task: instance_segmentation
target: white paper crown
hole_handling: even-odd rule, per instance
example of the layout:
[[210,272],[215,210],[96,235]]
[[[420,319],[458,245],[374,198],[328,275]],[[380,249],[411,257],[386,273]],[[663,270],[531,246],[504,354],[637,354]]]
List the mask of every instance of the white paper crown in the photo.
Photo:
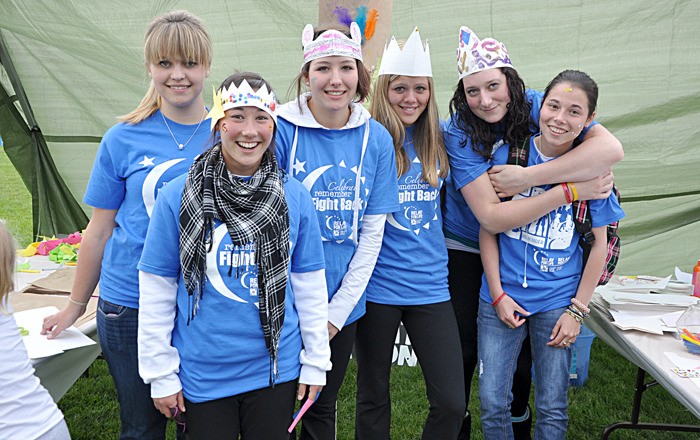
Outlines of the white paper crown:
[[313,37],[314,31],[312,24],[307,24],[302,33],[302,42],[303,48],[304,64],[316,59],[328,56],[346,56],[362,61],[362,53],[361,44],[362,36],[358,25],[353,21],[350,27],[350,31],[352,38],[348,38],[345,34],[337,30],[333,29],[328,30],[319,35],[314,41]]
[[385,47],[378,74],[380,75],[389,74],[419,77],[432,77],[432,72],[429,47],[427,40],[423,47],[419,33],[417,26],[406,41],[401,49],[394,35]]
[[457,64],[460,80],[466,76],[485,70],[503,67],[514,67],[504,44],[492,38],[488,38],[480,40],[472,30],[463,25],[460,29],[459,43],[457,51]]
[[218,91],[214,91],[212,108],[208,115],[211,119],[211,128],[213,129],[218,121],[225,116],[225,111],[234,108],[249,106],[256,107],[270,114],[276,124],[277,122],[277,99],[274,92],[268,90],[264,83],[257,91],[253,91],[248,82],[244,79],[238,88],[232,82],[228,88],[223,88]]

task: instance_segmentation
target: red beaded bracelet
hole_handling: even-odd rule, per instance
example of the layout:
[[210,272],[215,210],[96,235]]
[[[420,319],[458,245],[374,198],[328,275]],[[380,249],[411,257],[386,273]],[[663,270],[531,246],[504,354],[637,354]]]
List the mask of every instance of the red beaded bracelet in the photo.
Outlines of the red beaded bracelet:
[[506,292],[504,292],[494,300],[491,304],[491,305],[495,307],[503,298],[507,295]]

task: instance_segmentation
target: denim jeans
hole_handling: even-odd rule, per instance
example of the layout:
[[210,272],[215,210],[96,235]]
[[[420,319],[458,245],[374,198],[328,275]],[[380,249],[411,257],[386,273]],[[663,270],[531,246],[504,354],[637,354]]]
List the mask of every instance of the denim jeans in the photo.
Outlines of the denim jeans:
[[547,346],[553,328],[565,309],[559,308],[529,316],[525,324],[515,329],[511,329],[498,318],[495,308],[483,301],[480,305],[478,319],[479,387],[479,395],[481,406],[482,427],[485,439],[513,439],[513,435],[510,413],[512,379],[523,340],[529,331],[535,374],[535,395],[536,419],[534,440],[565,440],[568,421],[568,403],[567,396],[571,355],[569,349]]
[[165,438],[165,430],[167,419],[156,409],[150,396],[150,386],[145,384],[139,375],[138,368],[137,338],[138,318],[138,309],[131,308],[115,304],[100,298],[98,303],[97,316],[98,335],[103,355],[106,360],[117,390],[120,409],[121,431],[120,440],[159,440]]

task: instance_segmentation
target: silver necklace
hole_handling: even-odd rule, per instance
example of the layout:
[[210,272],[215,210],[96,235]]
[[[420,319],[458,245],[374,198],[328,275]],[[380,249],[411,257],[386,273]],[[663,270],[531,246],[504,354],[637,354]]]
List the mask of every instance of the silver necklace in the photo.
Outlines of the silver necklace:
[[189,138],[184,144],[179,142],[178,141],[170,128],[166,118],[165,117],[161,111],[161,115],[166,126],[172,138],[178,147],[179,150],[183,150],[189,143],[197,132],[200,127],[202,122],[204,118],[200,119],[200,120],[191,136]]

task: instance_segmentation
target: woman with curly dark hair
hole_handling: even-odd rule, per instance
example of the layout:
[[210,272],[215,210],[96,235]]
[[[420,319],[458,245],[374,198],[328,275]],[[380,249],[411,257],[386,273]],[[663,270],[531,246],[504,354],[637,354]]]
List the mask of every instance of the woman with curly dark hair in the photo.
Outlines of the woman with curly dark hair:
[[[512,63],[504,44],[491,38],[480,40],[468,27],[461,27],[457,54],[459,81],[450,104],[451,115],[445,134],[445,143],[450,159],[452,178],[447,181],[444,211],[444,229],[449,257],[449,280],[450,292],[458,323],[462,345],[467,405],[473,372],[477,364],[477,315],[483,270],[479,252],[479,230],[481,226],[493,235],[526,224],[565,204],[567,198],[559,185],[535,197],[501,203],[500,197],[509,197],[535,185],[564,181],[575,182],[581,199],[599,199],[608,197],[612,186],[611,167],[623,157],[622,145],[606,129],[596,123],[562,134],[581,144],[556,161],[525,168],[493,162],[493,153],[500,147],[516,143],[520,145],[539,130],[538,124],[542,93],[527,88]],[[515,439],[530,439],[531,416],[528,406],[531,376],[529,348],[526,340],[513,381],[513,397],[511,409]],[[467,411],[459,439],[469,439],[471,420]]]

